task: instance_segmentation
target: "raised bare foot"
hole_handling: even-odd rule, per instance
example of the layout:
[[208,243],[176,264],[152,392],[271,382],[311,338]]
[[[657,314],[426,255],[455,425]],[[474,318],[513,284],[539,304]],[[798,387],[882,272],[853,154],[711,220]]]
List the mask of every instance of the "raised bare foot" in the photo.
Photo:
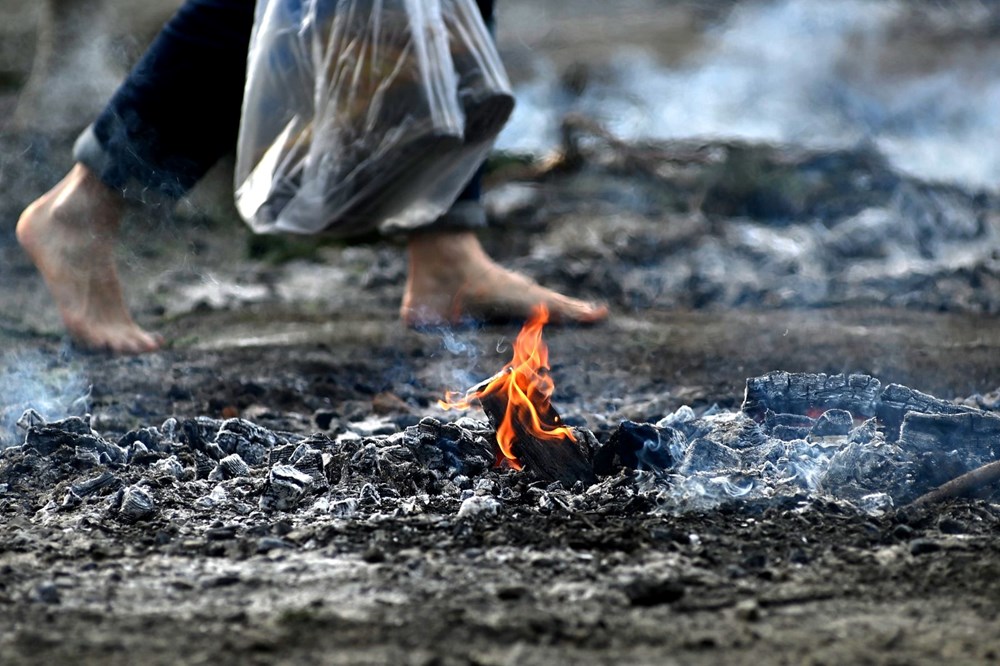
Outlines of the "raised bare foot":
[[68,332],[79,343],[89,348],[131,354],[154,351],[163,344],[162,337],[146,332],[134,322],[126,307],[114,260],[114,253],[123,206],[121,199],[98,180],[92,172],[78,163],[60,183],[25,209],[18,222],[16,232],[18,240],[41,273],[56,303]]
[[545,304],[549,310],[551,323],[594,324],[608,317],[608,307],[572,298],[541,286],[525,276],[501,267],[487,255],[472,232],[460,232],[414,234],[409,241],[409,272],[401,310],[402,319],[410,326],[452,325],[467,320],[490,321],[528,318],[535,304]]

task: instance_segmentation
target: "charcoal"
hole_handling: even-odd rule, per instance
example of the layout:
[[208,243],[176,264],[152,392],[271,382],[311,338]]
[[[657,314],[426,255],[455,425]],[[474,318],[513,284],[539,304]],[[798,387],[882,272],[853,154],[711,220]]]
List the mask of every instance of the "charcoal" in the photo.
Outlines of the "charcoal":
[[964,462],[965,469],[961,470],[960,474],[993,461],[1000,459],[1000,416],[982,412],[971,412],[956,414],[929,414],[912,412],[905,415],[901,428],[899,444],[905,451],[928,455],[944,462],[943,457],[956,452]]
[[71,417],[63,420],[49,423],[45,425],[29,428],[25,438],[24,447],[35,450],[42,455],[51,455],[62,447],[88,450],[98,457],[101,464],[107,464],[124,462],[125,452],[116,445],[106,441],[91,429],[89,418]]
[[178,441],[178,434],[180,426],[176,418],[170,417],[165,420],[158,430],[164,443]]
[[[71,488],[67,490],[59,507],[62,510],[67,510],[75,508],[82,504],[82,498],[78,495]],[[48,510],[51,505],[47,505],[43,510]]]
[[742,450],[743,462],[744,466],[758,467],[768,464],[777,465],[787,454],[787,450],[786,446],[783,442],[776,439],[771,439],[763,444],[757,446]]
[[16,422],[16,426],[23,430],[28,430],[35,427],[43,426],[48,422],[39,412],[32,408],[29,408],[23,412]]
[[439,471],[447,475],[460,474],[475,476],[490,468],[496,462],[493,446],[487,438],[492,434],[484,424],[475,424],[474,430],[452,423],[443,423],[432,418],[424,418],[417,425],[407,428],[405,432],[407,445],[413,452],[417,462],[427,468]]
[[280,510],[287,511],[295,508],[309,490],[312,484],[312,480],[310,476],[288,465],[275,465],[269,472],[265,489],[259,501],[259,508],[266,511]]
[[854,501],[855,505],[863,512],[870,515],[880,515],[885,513],[893,508],[895,504],[893,498],[889,494],[882,492],[874,492],[862,496]]
[[825,473],[820,480],[820,487],[835,496],[856,499],[874,492],[883,491],[898,495],[908,483],[908,478],[913,466],[902,460],[901,450],[892,444],[883,442],[879,446],[852,442],[834,454]]
[[690,406],[684,405],[672,413],[659,420],[655,425],[659,427],[671,426],[674,427],[679,427],[683,424],[693,421],[697,418],[695,412]]
[[119,517],[126,522],[135,522],[149,518],[156,513],[156,503],[148,490],[138,485],[133,485],[124,489],[120,500]]
[[298,446],[297,444],[291,443],[277,446],[269,451],[268,465],[272,466],[278,464],[286,464],[290,462],[291,457]]
[[920,392],[898,384],[889,384],[883,392],[877,415],[879,420],[886,429],[887,439],[894,440],[900,436],[900,430],[905,419],[909,413],[914,412],[930,415],[950,415],[980,413],[980,410],[938,399]]
[[373,507],[380,506],[382,503],[382,496],[378,489],[373,484],[367,483],[362,486],[358,499],[359,505]]
[[110,472],[105,471],[100,475],[71,486],[71,490],[77,497],[84,498],[97,494],[104,494],[118,488],[122,485],[122,481]]
[[[126,461],[130,464],[142,464],[157,460],[158,456],[150,453],[149,449],[140,441],[136,440],[127,446],[125,450]],[[152,460],[149,459],[152,455]]]
[[741,461],[741,456],[737,451],[723,444],[704,438],[699,438],[690,443],[678,468],[680,474],[691,474],[697,472],[739,468]]
[[876,379],[867,375],[854,374],[850,375],[839,374],[835,375],[779,372],[780,371],[747,380],[742,411],[755,419],[763,419],[768,410],[778,413],[808,414],[816,410],[843,409],[857,416],[866,417],[875,416],[882,384]]
[[847,438],[848,442],[868,443],[876,439],[879,435],[877,419],[870,418],[854,428],[849,432]]
[[976,393],[964,400],[962,404],[978,409],[988,411],[1000,411],[1000,389],[995,389],[985,394]]
[[840,409],[829,409],[819,416],[811,430],[811,435],[819,437],[844,436],[848,435],[853,427],[853,418],[850,412]]
[[215,441],[216,436],[222,426],[223,421],[206,417],[197,417],[192,419],[186,419],[180,424],[181,432],[181,441],[194,450],[204,452],[215,460],[220,460],[227,455]]
[[201,451],[197,450],[194,453],[194,461],[195,459],[194,471],[196,479],[207,479],[214,469],[217,466],[209,456]]
[[78,446],[74,448],[74,460],[76,465],[82,469],[99,466],[103,465],[101,455],[94,448],[80,447]]
[[802,427],[782,425],[777,425],[771,431],[771,436],[776,439],[783,441],[792,441],[806,438],[811,433],[812,429],[807,427]]
[[219,429],[213,441],[227,454],[239,454],[248,465],[255,466],[263,464],[267,457],[267,453],[278,444],[278,439],[274,432],[243,419],[233,418],[225,421]]
[[380,464],[380,457],[378,453],[378,448],[375,443],[369,442],[355,452],[351,457],[349,461],[349,466],[352,472],[356,475],[363,478],[377,478],[382,476],[382,472]]
[[250,468],[238,453],[233,453],[221,459],[217,465],[208,476],[208,480],[213,481],[219,481],[248,476],[250,473]]
[[703,437],[732,449],[739,449],[748,448],[760,445],[766,442],[768,437],[759,424],[741,412],[728,412],[701,418],[693,423],[702,432],[698,436]]
[[226,505],[229,501],[229,494],[223,484],[218,484],[206,495],[198,498],[195,502],[196,506],[206,509],[212,509]]
[[120,438],[117,443],[119,447],[126,449],[135,442],[139,442],[149,451],[160,451],[164,452],[168,450],[168,446],[165,445],[164,438],[158,429],[154,428],[143,428],[130,431]]
[[151,466],[150,471],[159,476],[171,476],[177,479],[183,479],[185,475],[185,469],[176,456],[170,456],[156,462]]
[[668,426],[659,427],[646,423],[638,423],[631,421],[623,421],[597,453],[594,460],[594,469],[597,474],[607,476],[623,466],[630,469],[657,471],[666,471],[672,469],[677,463],[685,443],[685,438],[682,433]]
[[293,467],[299,471],[306,474],[311,478],[313,487],[319,490],[325,490],[329,485],[325,470],[326,466],[323,455],[318,449],[313,448],[304,442],[298,446],[291,456],[290,461]]
[[359,504],[357,498],[346,498],[333,502],[330,506],[330,513],[335,517],[344,519],[353,517],[357,512]]
[[763,425],[765,429],[772,429],[778,427],[785,427],[805,429],[811,429],[814,425],[816,420],[806,415],[801,414],[777,413],[767,409],[764,416]]

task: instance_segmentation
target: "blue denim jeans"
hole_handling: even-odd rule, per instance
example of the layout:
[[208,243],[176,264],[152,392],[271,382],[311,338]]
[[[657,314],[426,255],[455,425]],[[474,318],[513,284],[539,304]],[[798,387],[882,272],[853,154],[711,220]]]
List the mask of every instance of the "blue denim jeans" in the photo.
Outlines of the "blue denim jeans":
[[[148,191],[174,199],[182,196],[222,157],[233,150],[237,139],[244,88],[248,48],[254,18],[255,0],[187,0],[161,31],[91,126],[78,139],[74,147],[74,159],[92,169],[106,185],[138,200]],[[473,228],[485,225],[485,216],[481,204],[481,168],[448,212],[432,228]],[[493,19],[493,0],[476,0],[484,19],[490,24]]]

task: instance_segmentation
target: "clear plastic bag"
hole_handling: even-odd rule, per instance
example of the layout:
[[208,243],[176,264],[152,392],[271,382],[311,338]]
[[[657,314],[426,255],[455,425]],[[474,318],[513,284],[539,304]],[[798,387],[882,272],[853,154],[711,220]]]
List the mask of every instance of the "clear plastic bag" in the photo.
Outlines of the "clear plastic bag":
[[257,0],[237,149],[235,188],[238,211],[256,232],[328,233],[343,236],[415,228],[431,222],[446,212],[478,168],[514,107],[510,84],[487,29],[473,0]]

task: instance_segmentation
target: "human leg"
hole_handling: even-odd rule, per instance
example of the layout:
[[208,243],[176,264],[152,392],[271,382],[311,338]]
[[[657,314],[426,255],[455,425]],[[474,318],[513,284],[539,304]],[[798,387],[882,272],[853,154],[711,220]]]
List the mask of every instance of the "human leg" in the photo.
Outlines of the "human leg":
[[544,304],[549,308],[551,323],[593,324],[605,319],[608,314],[608,307],[569,297],[541,286],[525,276],[502,267],[486,254],[472,230],[449,229],[416,233],[408,237],[408,276],[401,311],[402,318],[409,326],[425,326],[457,324],[467,320],[486,321],[527,318],[536,304]]
[[87,167],[78,164],[50,191],[31,204],[21,215],[16,230],[18,240],[41,273],[56,303],[68,332],[79,342],[89,347],[124,353],[141,353],[156,350],[162,343],[162,338],[139,327],[132,318],[125,304],[114,261],[114,254],[124,202],[120,196],[105,185]]
[[[456,324],[464,320],[526,319],[536,304],[546,304],[552,323],[595,323],[608,317],[608,307],[572,298],[541,286],[525,276],[501,267],[485,252],[474,231],[486,226],[486,216],[481,202],[483,169],[480,168],[449,211],[432,225],[410,234],[408,238],[408,276],[400,314],[408,325],[417,326]],[[484,19],[491,28],[494,18],[494,0],[476,0]]]
[[233,145],[238,125],[247,46],[253,17],[252,0],[189,0],[166,26],[90,128],[79,139],[73,153],[78,162],[62,181],[26,209],[17,223],[17,237],[42,274],[71,336],[84,345],[124,353],[143,353],[160,347],[163,338],[146,332],[135,323],[126,307],[113,258],[126,196],[142,199],[150,190],[169,197],[181,196]]
[[90,128],[82,134],[75,147],[74,158],[91,168],[108,187],[140,200],[148,190],[174,199],[183,196],[211,167],[235,145],[239,125],[248,49],[254,14],[254,0],[188,0],[167,23]]

